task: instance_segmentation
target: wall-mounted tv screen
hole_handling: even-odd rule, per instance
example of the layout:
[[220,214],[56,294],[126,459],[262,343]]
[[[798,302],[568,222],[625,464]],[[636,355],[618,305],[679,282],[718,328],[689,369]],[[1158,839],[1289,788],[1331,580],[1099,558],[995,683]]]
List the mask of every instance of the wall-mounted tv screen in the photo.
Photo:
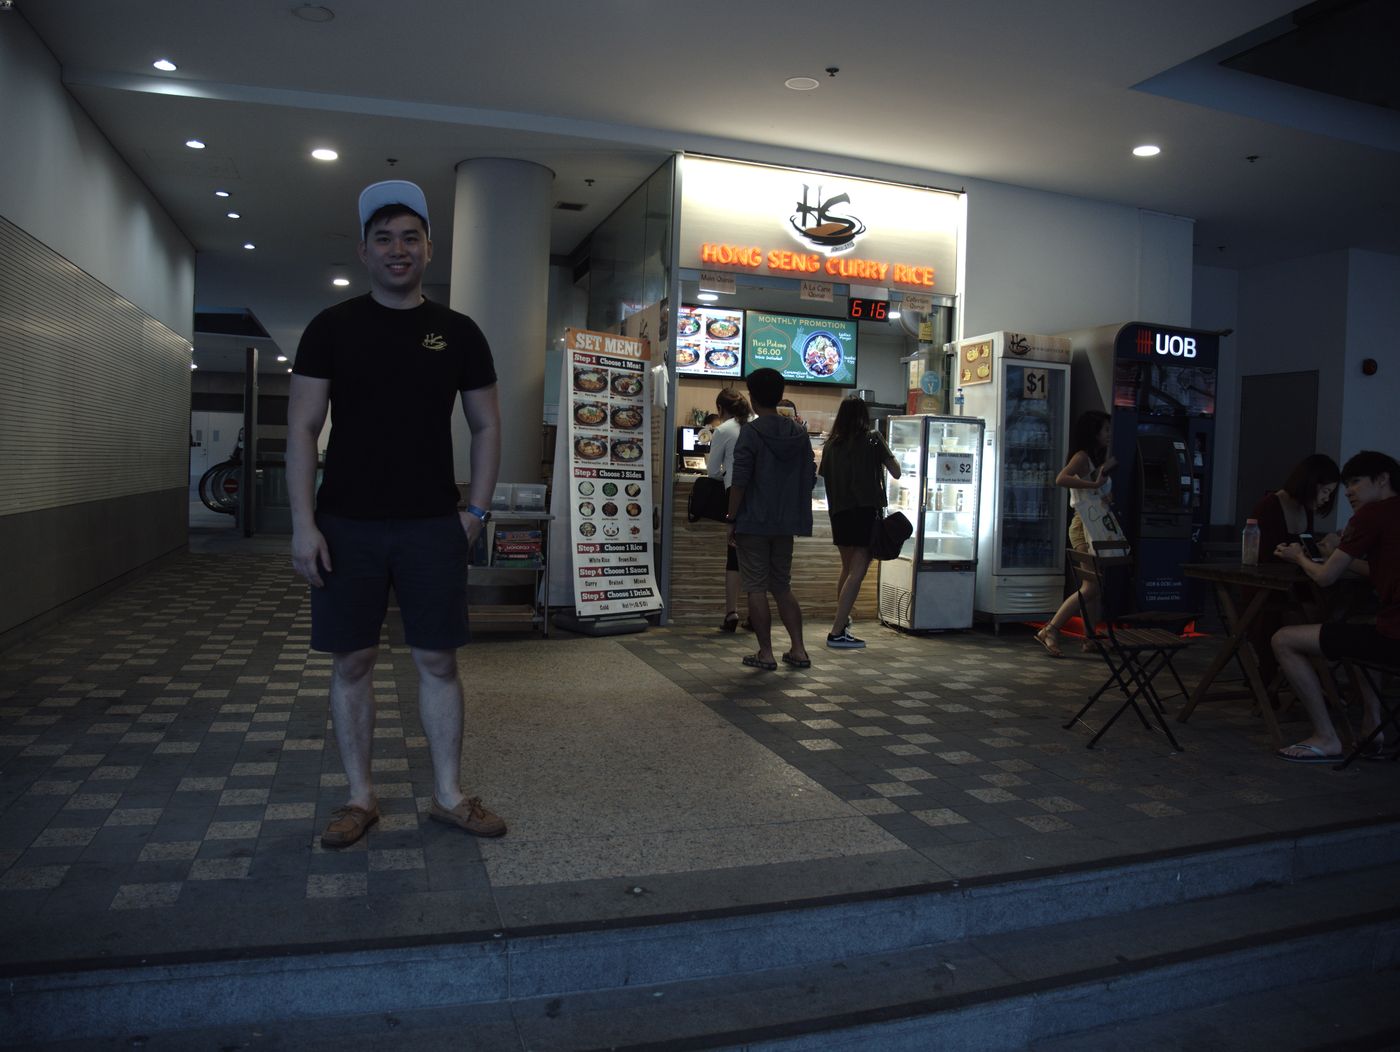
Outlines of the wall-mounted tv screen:
[[858,322],[843,319],[803,316],[748,310],[745,314],[744,337],[744,375],[765,367],[777,369],[788,382],[850,387],[856,386]]
[[678,374],[723,377],[739,377],[742,371],[741,350],[742,346],[744,311],[715,308],[705,305],[685,305],[679,309],[675,357]]

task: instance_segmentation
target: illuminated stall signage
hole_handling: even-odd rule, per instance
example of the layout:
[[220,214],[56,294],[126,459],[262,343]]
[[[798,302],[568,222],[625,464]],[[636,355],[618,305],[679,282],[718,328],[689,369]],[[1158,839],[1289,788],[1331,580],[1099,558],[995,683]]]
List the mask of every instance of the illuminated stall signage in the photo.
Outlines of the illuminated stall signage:
[[695,157],[682,158],[683,199],[679,259],[681,267],[853,282],[923,292],[955,293],[957,248],[961,218],[960,194],[799,170]]

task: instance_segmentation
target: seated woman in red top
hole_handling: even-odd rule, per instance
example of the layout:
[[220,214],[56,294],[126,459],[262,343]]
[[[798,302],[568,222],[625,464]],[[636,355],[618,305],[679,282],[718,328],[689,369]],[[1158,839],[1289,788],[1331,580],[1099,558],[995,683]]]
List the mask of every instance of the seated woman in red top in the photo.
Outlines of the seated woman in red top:
[[[1328,517],[1334,509],[1341,476],[1337,464],[1327,455],[1318,453],[1306,457],[1293,468],[1280,489],[1265,494],[1250,512],[1260,528],[1259,559],[1260,564],[1281,562],[1275,550],[1282,545],[1299,542],[1301,534],[1313,534],[1315,519]],[[1280,605],[1272,599],[1250,625],[1249,638],[1257,657],[1265,684],[1272,683],[1279,670],[1269,640],[1283,623]],[[1324,559],[1335,548],[1338,537],[1334,532],[1316,541]],[[1255,590],[1247,588],[1243,597],[1247,603]]]
[[[1319,453],[1308,456],[1291,470],[1282,488],[1264,495],[1250,512],[1250,517],[1257,520],[1260,531],[1259,553],[1261,562],[1279,562],[1273,551],[1280,545],[1297,542],[1301,533],[1313,533],[1315,518],[1325,518],[1333,512],[1341,476],[1338,466],[1331,457]],[[1324,557],[1335,547],[1337,535],[1331,534],[1318,541]]]

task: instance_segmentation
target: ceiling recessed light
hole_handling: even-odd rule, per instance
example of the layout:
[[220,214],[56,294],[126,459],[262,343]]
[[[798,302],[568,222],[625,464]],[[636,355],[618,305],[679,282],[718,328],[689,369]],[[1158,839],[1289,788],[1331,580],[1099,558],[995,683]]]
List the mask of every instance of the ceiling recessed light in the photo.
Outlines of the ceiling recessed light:
[[280,363],[284,363],[288,360],[287,356],[279,354],[276,359]]
[[207,146],[203,141],[196,139],[190,139],[185,142],[186,146],[192,149],[203,149]]
[[717,294],[710,292],[702,292],[697,295],[697,299],[702,302],[716,302],[719,298]]
[[191,361],[190,366],[190,370],[194,370],[198,368],[197,364]]
[[246,250],[251,250],[255,249],[255,244],[251,242],[245,242],[242,247]]
[[1152,144],[1144,144],[1136,147],[1132,151],[1135,156],[1142,157],[1149,157],[1158,155],[1161,151],[1160,147]]
[[226,213],[227,218],[233,219],[237,219],[241,218],[241,214],[237,212],[231,211]]
[[339,287],[350,286],[350,279],[343,277],[337,277],[333,279],[332,285]]
[[170,72],[177,70],[176,64],[167,58],[160,58],[152,63],[153,67],[161,71]]
[[223,190],[217,190],[214,192],[216,197],[225,198],[230,197],[230,192]]
[[819,81],[813,78],[804,76],[796,76],[785,80],[785,87],[795,91],[808,91],[813,90],[819,87]]
[[328,162],[338,160],[338,152],[332,149],[326,148],[318,148],[311,151],[311,156],[315,159]]
[[[288,367],[287,370],[288,373],[292,373],[293,369],[290,367]],[[284,360],[286,359],[281,359]]]

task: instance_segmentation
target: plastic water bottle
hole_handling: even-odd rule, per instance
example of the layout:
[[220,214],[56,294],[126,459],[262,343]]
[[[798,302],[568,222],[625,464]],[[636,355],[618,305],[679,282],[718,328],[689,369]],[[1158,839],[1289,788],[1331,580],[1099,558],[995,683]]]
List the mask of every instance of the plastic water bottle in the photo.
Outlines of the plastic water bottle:
[[1256,519],[1249,518],[1242,532],[1242,564],[1247,565],[1257,565],[1259,560],[1260,530]]
[[964,413],[965,399],[963,387],[957,387],[954,401],[955,407],[955,414],[961,417]]

